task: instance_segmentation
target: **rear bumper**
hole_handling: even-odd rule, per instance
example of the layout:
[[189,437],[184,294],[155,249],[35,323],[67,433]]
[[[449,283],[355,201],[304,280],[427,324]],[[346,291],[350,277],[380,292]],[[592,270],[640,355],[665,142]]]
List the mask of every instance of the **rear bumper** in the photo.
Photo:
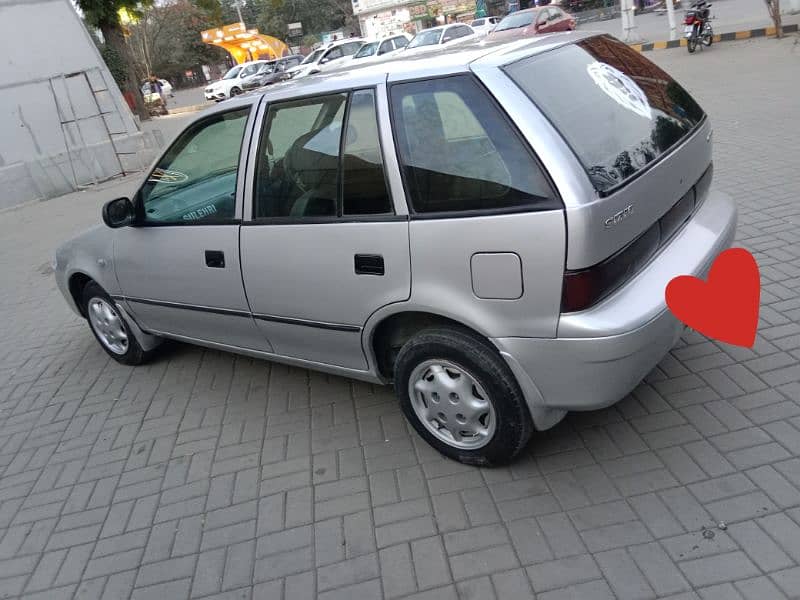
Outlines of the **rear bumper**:
[[[525,395],[537,421],[534,405],[539,404],[538,411],[592,410],[608,406],[623,398],[658,364],[678,340],[684,328],[666,307],[664,296],[667,283],[677,275],[704,276],[717,255],[732,244],[735,235],[737,212],[734,204],[728,196],[712,188],[699,208],[689,221],[650,263],[627,284],[597,306],[585,311],[561,315],[557,337],[552,339],[526,338],[498,338],[494,341],[519,379],[530,378],[520,382],[522,389],[534,391]],[[539,419],[546,422],[542,428],[554,425],[552,417]]]

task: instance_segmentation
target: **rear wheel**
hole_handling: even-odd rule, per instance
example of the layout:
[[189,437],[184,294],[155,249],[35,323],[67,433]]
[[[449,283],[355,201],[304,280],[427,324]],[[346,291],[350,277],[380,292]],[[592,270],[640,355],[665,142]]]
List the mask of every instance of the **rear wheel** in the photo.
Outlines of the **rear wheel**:
[[697,40],[693,33],[693,35],[687,39],[687,49],[689,53],[694,53],[696,48],[697,42]]
[[503,464],[513,459],[529,441],[533,428],[527,405],[517,382],[507,365],[490,344],[476,335],[456,329],[442,328],[423,331],[405,343],[398,354],[395,366],[395,388],[404,414],[422,438],[444,455],[464,463],[488,466]]
[[91,329],[95,337],[105,351],[119,363],[129,365],[137,365],[145,362],[152,356],[153,351],[146,352],[142,349],[124,318],[111,297],[96,283],[92,281],[85,286],[82,297],[84,310]]

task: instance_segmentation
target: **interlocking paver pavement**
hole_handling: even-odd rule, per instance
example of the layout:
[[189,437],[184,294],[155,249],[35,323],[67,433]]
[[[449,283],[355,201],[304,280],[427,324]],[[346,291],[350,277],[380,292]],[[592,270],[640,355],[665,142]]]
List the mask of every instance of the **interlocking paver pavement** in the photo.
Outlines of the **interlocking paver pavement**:
[[572,415],[555,429],[536,437],[522,458],[504,469],[482,470],[444,460],[411,432],[388,389],[188,346],[174,345],[148,366],[132,369],[112,363],[57,293],[48,265],[55,244],[99,219],[100,201],[129,190],[124,182],[0,215],[0,597],[107,599],[357,599],[532,599],[769,598],[800,597],[800,174],[799,52],[792,38],[727,44],[689,56],[683,49],[652,54],[694,92],[714,120],[716,184],[736,197],[742,212],[738,243],[752,250],[760,264],[763,284],[759,336],[753,349],[732,348],[690,332],[632,394],[608,410]]

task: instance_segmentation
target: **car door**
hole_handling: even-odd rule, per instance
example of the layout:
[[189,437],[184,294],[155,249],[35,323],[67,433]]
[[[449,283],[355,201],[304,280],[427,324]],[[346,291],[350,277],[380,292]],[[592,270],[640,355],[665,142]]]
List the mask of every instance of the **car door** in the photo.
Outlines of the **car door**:
[[409,298],[410,277],[407,217],[402,202],[395,206],[386,179],[388,157],[393,157],[386,105],[380,121],[388,124],[379,130],[375,88],[273,103],[265,109],[260,143],[250,149],[255,156],[252,218],[243,225],[241,239],[242,268],[246,292],[257,323],[273,345],[276,353],[285,356],[360,370],[368,369],[361,338],[362,329],[370,315],[382,306]]
[[535,30],[537,34],[551,33],[552,29],[551,28],[552,24],[548,21],[550,12],[548,8],[542,8],[537,12],[535,24],[536,22]]
[[205,341],[245,348],[268,350],[269,344],[253,322],[244,292],[239,261],[239,236],[242,195],[240,153],[247,143],[251,109],[247,106],[213,114],[198,121],[181,134],[165,153],[134,199],[137,212],[137,225],[116,230],[114,242],[114,265],[122,294],[137,322],[146,330],[192,340]]

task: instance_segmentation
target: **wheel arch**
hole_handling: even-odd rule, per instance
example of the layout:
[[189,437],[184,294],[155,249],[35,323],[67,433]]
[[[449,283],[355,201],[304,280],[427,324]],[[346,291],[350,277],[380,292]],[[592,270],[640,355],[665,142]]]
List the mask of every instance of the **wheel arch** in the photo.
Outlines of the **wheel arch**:
[[365,347],[369,361],[373,365],[378,376],[390,382],[393,378],[394,359],[401,346],[409,339],[420,331],[434,327],[448,327],[466,332],[480,338],[497,351],[496,346],[487,335],[474,325],[437,311],[420,307],[396,307],[393,311],[374,315],[365,332]]
[[87,317],[83,304],[82,295],[87,284],[95,280],[84,272],[76,271],[69,276],[68,283],[69,292],[72,299],[81,315],[85,318]]

